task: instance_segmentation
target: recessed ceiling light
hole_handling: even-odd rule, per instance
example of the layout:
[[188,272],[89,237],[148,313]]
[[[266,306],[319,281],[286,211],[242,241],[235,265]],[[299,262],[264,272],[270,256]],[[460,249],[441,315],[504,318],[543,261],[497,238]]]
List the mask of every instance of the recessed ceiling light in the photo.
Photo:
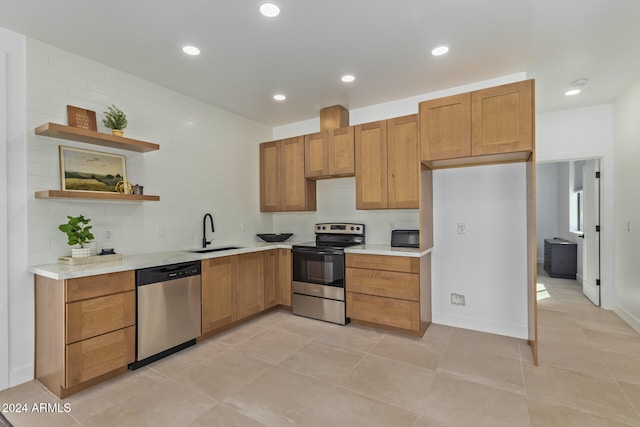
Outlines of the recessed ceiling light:
[[186,45],[182,46],[182,51],[186,54],[193,56],[196,56],[200,54],[200,49],[194,46],[190,45]]
[[274,100],[280,101],[284,101],[286,98],[286,96],[282,94],[277,94],[273,96]]
[[582,91],[579,89],[573,89],[566,92],[565,93],[566,96],[571,96],[579,94]]
[[440,46],[435,48],[431,51],[432,55],[437,56],[443,55],[447,53],[449,50],[450,49],[446,46]]
[[571,82],[571,85],[575,87],[580,87],[585,85],[588,83],[588,79],[586,78],[580,78],[582,79],[578,79]]
[[349,83],[354,81],[355,80],[355,76],[351,75],[345,75],[341,77],[342,82]]
[[274,17],[278,16],[280,12],[280,8],[279,7],[276,3],[270,2],[263,2],[259,7],[260,12],[263,16],[268,17]]

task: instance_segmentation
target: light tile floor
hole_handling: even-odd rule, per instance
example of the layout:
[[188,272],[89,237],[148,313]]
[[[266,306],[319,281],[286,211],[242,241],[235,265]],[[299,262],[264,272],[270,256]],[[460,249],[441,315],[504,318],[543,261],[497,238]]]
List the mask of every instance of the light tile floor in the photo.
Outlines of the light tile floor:
[[30,426],[355,426],[431,427],[436,426],[640,426],[640,335],[611,312],[597,308],[586,299],[575,281],[550,278],[540,271],[539,316],[540,366],[534,368],[528,344],[522,340],[433,324],[422,339],[410,338],[351,325],[344,327],[294,316],[285,311],[276,311],[139,370],[124,375],[61,401],[33,381],[0,393],[0,403],[25,404],[31,411],[33,403],[69,403],[69,412],[51,413],[4,413],[16,427]]

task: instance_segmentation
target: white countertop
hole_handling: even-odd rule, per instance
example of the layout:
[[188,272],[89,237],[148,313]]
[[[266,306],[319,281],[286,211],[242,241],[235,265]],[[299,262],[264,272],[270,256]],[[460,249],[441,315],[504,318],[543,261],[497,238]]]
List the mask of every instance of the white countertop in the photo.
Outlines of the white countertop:
[[[295,242],[267,243],[259,243],[237,244],[241,248],[215,252],[203,253],[194,253],[187,250],[181,251],[172,251],[123,256],[121,261],[79,265],[74,266],[56,263],[50,264],[29,266],[28,272],[56,280],[84,277],[117,272],[172,264],[241,254],[274,249],[291,249],[292,245],[299,244],[304,242]],[[366,244],[345,249],[345,253],[416,257],[421,257],[431,252],[431,248],[424,251],[412,248],[395,248],[388,245]],[[237,246],[232,244],[224,245],[219,244],[210,248],[230,246]]]
[[433,248],[421,251],[419,248],[410,248],[392,247],[388,245],[374,244],[365,244],[357,246],[345,248],[345,253],[360,254],[366,254],[379,255],[394,256],[417,257],[421,257],[431,252]]
[[28,271],[34,274],[57,280],[90,276],[172,264],[247,253],[281,248],[289,250],[294,242],[283,242],[281,243],[255,243],[232,245],[215,245],[210,248],[230,246],[241,246],[241,248],[216,252],[202,253],[194,253],[187,250],[162,252],[123,256],[121,261],[79,265],[75,266],[55,263],[42,265],[29,266]]

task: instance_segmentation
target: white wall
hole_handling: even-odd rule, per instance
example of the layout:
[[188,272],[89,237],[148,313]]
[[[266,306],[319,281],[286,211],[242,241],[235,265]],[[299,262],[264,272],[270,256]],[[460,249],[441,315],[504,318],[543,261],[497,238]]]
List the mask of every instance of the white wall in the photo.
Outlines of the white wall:
[[583,268],[582,250],[584,239],[578,238],[578,234],[571,231],[570,221],[573,214],[571,210],[571,166],[570,162],[552,162],[537,164],[537,186],[536,190],[537,196],[537,256],[539,265],[544,263],[544,239],[558,237],[577,243],[577,279],[581,284]]
[[[524,338],[527,336],[526,301],[526,241],[519,238],[526,235],[526,211],[522,208],[521,215],[495,216],[492,221],[493,208],[481,201],[472,208],[466,204],[471,193],[466,190],[447,194],[445,190],[451,180],[469,180],[485,198],[496,206],[520,209],[526,202],[523,165],[498,165],[485,167],[439,170],[434,172],[434,193],[446,198],[434,203],[434,250],[432,259],[433,295],[433,322]],[[342,178],[317,182],[318,211],[314,213],[278,213],[273,216],[275,231],[290,231],[309,239],[313,239],[313,224],[317,222],[352,220],[364,223],[367,228],[367,242],[389,244],[391,228],[418,228],[418,210],[355,210],[355,178]],[[418,102],[527,79],[525,72],[509,76],[372,106],[350,110],[350,124],[352,125],[418,113]],[[479,279],[486,266],[494,266],[497,258],[489,251],[481,250],[462,260],[469,275],[473,274],[475,279],[461,278],[450,274],[451,266],[460,271],[460,259],[453,249],[445,244],[452,229],[447,221],[463,213],[465,221],[473,226],[472,231],[465,236],[469,248],[481,248],[489,235],[481,229],[496,231],[490,247],[507,256],[508,265],[491,271],[491,280]],[[319,131],[319,120],[314,119],[274,128],[273,139],[279,139]],[[461,308],[450,304],[449,293],[452,289],[467,296],[467,305]],[[522,184],[516,194],[512,194],[513,187]],[[474,275],[476,266],[482,269]],[[509,254],[503,253],[508,246]],[[507,182],[496,183],[496,179]]]
[[[8,255],[9,285],[0,282],[0,304],[3,292],[8,294],[9,310],[9,340],[0,342],[0,347],[9,349],[8,384],[12,386],[32,379],[34,350],[33,277],[27,273],[27,264],[51,263],[69,252],[65,237],[57,228],[70,215],[84,214],[92,219],[98,248],[111,247],[124,254],[193,248],[200,245],[203,213],[212,212],[216,222],[215,243],[256,241],[255,233],[273,229],[271,215],[259,213],[259,160],[257,144],[271,138],[272,129],[110,68],[36,41],[0,29],[0,48],[8,52],[8,180],[2,184],[9,188],[8,222],[10,251]],[[57,200],[35,200],[34,193],[40,190],[60,188],[58,153],[59,144],[125,155],[129,181],[144,185],[145,193],[161,195],[161,202],[108,202]],[[124,109],[130,121],[125,136],[160,143],[160,151],[143,154],[104,148],[34,135],[33,128],[48,121],[67,124],[66,106],[70,104],[98,112],[99,131],[105,131],[100,122],[101,113],[112,102]],[[113,242],[104,242],[105,229],[113,230]],[[158,237],[158,226],[165,226],[166,237]]]
[[314,240],[314,224],[321,222],[352,222],[365,224],[366,239],[367,243],[384,244],[390,244],[391,229],[419,229],[419,218],[418,209],[379,210],[355,210],[355,177],[321,180],[317,180],[317,211],[310,212],[273,213],[274,228],[276,232],[294,232],[294,240]]
[[[308,213],[274,213],[274,232],[295,232],[294,239],[314,239],[314,224],[318,222],[334,221],[351,221],[365,223],[367,232],[366,238],[368,243],[381,244],[390,244],[390,233],[393,228],[419,228],[418,210],[405,209],[401,210],[355,210],[355,178],[341,178],[339,179],[321,180],[317,182],[317,211]],[[525,72],[512,75],[448,89],[376,105],[350,110],[350,125],[354,125],[418,113],[418,103],[427,100],[527,79]],[[273,128],[273,140],[317,132],[320,128],[319,118]]]
[[614,104],[614,166],[616,171],[615,180],[616,195],[615,202],[615,282],[616,286],[615,301],[615,311],[640,333],[640,267],[638,263],[638,251],[640,247],[640,198],[639,194],[640,172],[640,120],[640,79],[637,79]]
[[[524,163],[438,170],[433,173],[434,249],[432,256],[432,296],[433,322],[443,324],[522,338],[527,338],[527,289],[526,285],[527,247],[527,209],[525,192],[526,184],[526,168]],[[465,295],[466,306],[450,305],[451,293]],[[457,223],[466,223],[466,234],[457,234]]]
[[0,49],[0,172],[0,224],[3,224],[0,228],[0,391],[8,387],[8,366],[9,354],[8,349],[9,323],[8,312],[9,314],[8,295],[8,265],[7,261],[8,255],[7,228],[8,220],[7,212],[8,198],[7,192],[8,188],[7,182],[8,178],[7,173],[7,137],[6,96],[7,90],[6,81],[6,53]]
[[[1,187],[6,189],[6,203],[0,198],[7,217],[0,219],[5,229],[6,247],[11,249],[3,253],[0,249],[0,258],[5,266],[6,280],[0,280],[0,307],[6,301],[9,309],[0,311],[0,348],[5,349],[0,352],[0,390],[7,384],[12,386],[30,379],[33,374],[33,316],[32,301],[33,287],[27,270],[27,245],[25,237],[27,233],[26,204],[26,56],[25,39],[22,35],[0,28],[0,49],[6,53],[6,100],[6,113],[5,144],[0,143],[0,149],[3,153],[4,158],[1,177]],[[31,301],[31,304],[22,304],[14,305],[12,301]]]
[[612,310],[614,302],[614,276],[613,272],[614,256],[614,180],[613,149],[613,108],[611,104],[536,115],[536,158],[539,163],[555,161],[566,161],[578,159],[601,158],[601,173],[603,189],[601,194],[603,209],[601,213],[601,307]]
[[[214,243],[235,243],[256,240],[255,234],[272,227],[270,216],[259,213],[259,159],[257,144],[271,137],[270,128],[145,81],[34,40],[28,39],[28,130],[46,122],[67,123],[66,108],[68,104],[96,111],[98,116],[98,131],[108,132],[101,123],[102,112],[113,102],[128,114],[129,124],[124,135],[160,144],[160,150],[142,154],[38,136],[31,132],[28,138],[29,262],[35,264],[51,262],[70,251],[64,234],[57,229],[57,225],[67,221],[65,216],[83,214],[91,218],[98,248],[111,247],[124,254],[195,248],[201,245],[203,216],[207,211],[213,214],[216,229]],[[34,199],[34,193],[40,190],[60,188],[58,145],[126,155],[128,181],[143,185],[145,194],[160,195],[160,202],[98,202]],[[113,241],[105,242],[103,232],[108,229],[112,231]],[[166,237],[159,236],[158,228],[166,229]]]
[[559,236],[560,230],[560,216],[558,213],[559,206],[561,202],[560,195],[560,163],[547,163],[537,165],[536,188],[536,205],[537,251],[537,259],[539,264],[544,263],[544,239],[551,238]]

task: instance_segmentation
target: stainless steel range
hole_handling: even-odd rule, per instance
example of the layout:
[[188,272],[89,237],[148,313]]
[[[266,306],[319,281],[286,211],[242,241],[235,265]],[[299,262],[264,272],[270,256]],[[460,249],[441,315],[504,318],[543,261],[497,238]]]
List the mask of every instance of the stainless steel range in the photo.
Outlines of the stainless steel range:
[[315,226],[316,241],[292,246],[293,255],[292,308],[293,314],[326,321],[343,325],[347,324],[345,305],[345,262],[344,247],[365,244],[365,228],[364,224],[342,223],[322,223]]

